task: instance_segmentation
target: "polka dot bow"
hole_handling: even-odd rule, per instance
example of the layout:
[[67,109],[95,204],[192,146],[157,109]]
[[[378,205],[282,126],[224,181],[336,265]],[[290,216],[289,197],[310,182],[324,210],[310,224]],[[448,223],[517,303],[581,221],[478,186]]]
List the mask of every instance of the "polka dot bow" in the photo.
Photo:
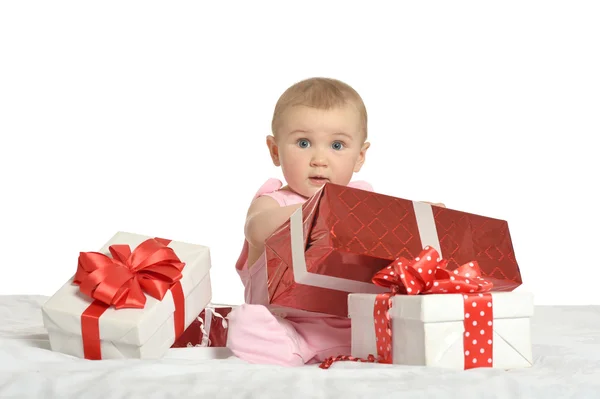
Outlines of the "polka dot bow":
[[492,287],[492,283],[482,278],[482,273],[476,261],[470,262],[463,265],[451,272],[446,269],[447,261],[440,258],[438,252],[430,246],[426,246],[420,254],[413,261],[402,257],[398,258],[387,267],[376,273],[372,280],[377,285],[390,289],[393,294],[404,294],[411,295],[445,293],[465,293],[488,292]]

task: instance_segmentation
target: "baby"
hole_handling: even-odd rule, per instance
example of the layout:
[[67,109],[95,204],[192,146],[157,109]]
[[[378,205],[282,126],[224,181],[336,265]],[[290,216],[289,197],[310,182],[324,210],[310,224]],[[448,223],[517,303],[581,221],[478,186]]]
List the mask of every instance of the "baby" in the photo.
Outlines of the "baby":
[[278,179],[270,179],[258,190],[248,210],[245,226],[245,241],[236,268],[245,287],[245,303],[230,313],[227,345],[236,356],[249,362],[293,366],[320,362],[331,356],[350,355],[351,330],[349,318],[278,314],[268,303],[264,243],[304,202],[328,182],[373,191],[371,185],[365,182],[351,182],[353,174],[360,171],[365,161],[365,155],[370,145],[367,141],[367,112],[361,96],[348,85],[338,80],[323,78],[312,78],[294,84],[283,93],[276,104],[272,121],[272,135],[268,136],[266,141],[273,164],[281,168],[287,185],[283,186]]

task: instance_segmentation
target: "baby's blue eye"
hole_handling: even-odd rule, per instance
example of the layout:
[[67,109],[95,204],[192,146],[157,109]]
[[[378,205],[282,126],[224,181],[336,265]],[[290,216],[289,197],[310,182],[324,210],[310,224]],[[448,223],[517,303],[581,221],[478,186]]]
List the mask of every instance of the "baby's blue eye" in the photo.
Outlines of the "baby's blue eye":
[[343,148],[343,144],[341,142],[337,141],[333,143],[332,144],[332,148],[335,150],[341,150]]
[[310,144],[307,139],[299,139],[297,143],[299,147],[304,148],[308,148]]

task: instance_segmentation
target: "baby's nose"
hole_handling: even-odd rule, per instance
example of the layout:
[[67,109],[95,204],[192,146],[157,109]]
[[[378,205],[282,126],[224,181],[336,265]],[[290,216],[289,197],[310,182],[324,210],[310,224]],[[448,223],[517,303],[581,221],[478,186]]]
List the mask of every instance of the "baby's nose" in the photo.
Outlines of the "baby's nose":
[[326,158],[323,154],[319,153],[315,153],[312,158],[311,161],[311,165],[314,166],[319,166],[324,167],[322,166],[327,166],[328,163]]

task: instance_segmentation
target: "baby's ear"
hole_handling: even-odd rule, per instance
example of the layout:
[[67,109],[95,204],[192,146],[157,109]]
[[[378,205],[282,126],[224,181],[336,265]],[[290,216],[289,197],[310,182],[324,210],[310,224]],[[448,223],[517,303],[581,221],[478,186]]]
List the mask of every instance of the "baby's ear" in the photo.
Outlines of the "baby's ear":
[[266,143],[268,147],[270,155],[272,159],[273,164],[278,167],[280,166],[280,163],[278,146],[273,135],[268,135],[266,139]]
[[354,171],[356,173],[358,173],[362,167],[365,161],[366,155],[366,153],[370,146],[370,142],[365,142],[362,146],[359,155],[355,164]]

